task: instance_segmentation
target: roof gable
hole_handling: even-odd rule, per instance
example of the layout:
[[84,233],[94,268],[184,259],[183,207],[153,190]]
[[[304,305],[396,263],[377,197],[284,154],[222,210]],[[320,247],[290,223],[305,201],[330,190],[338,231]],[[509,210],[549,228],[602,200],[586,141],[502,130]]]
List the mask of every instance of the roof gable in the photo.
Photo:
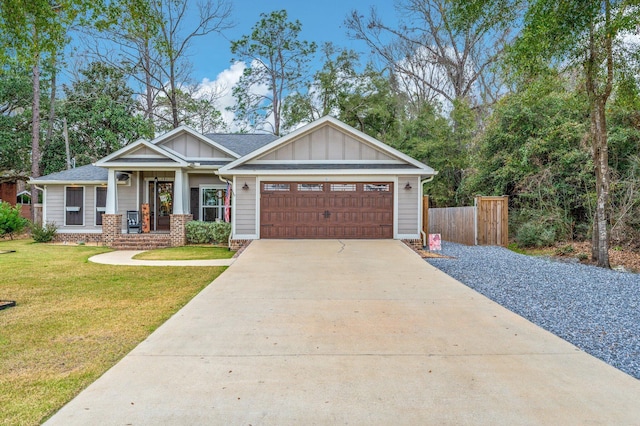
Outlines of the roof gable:
[[321,169],[323,165],[333,169],[343,164],[343,169],[378,169],[382,167],[389,170],[394,168],[403,169],[409,167],[426,175],[437,174],[434,170],[426,165],[330,116],[325,116],[227,165],[220,169],[221,174],[232,172],[236,170],[253,170],[268,169],[273,170],[280,166],[284,169],[294,166],[298,168],[302,165],[316,169]]
[[97,161],[94,165],[104,167],[134,164],[166,164],[186,166],[187,162],[182,158],[145,140],[140,140],[128,145]]
[[240,157],[240,154],[208,137],[205,136],[186,126],[181,126],[153,140],[151,143],[185,159],[192,161],[207,160],[234,160]]

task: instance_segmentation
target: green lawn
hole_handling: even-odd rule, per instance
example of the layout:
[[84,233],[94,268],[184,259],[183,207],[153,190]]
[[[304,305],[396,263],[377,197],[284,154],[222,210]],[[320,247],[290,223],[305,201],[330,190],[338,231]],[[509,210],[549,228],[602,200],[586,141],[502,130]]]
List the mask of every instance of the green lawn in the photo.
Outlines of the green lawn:
[[236,251],[232,251],[225,247],[201,246],[183,246],[181,247],[176,247],[159,249],[147,251],[134,256],[134,259],[143,260],[199,260],[222,259],[232,258]]
[[33,243],[29,240],[0,241],[0,252],[13,249],[17,252],[0,254],[0,300],[15,300],[18,305],[0,311],[0,425],[33,425],[42,422],[113,365],[221,273],[225,267],[167,267],[157,268],[101,265],[88,262],[88,257],[108,250],[101,247],[46,245]]

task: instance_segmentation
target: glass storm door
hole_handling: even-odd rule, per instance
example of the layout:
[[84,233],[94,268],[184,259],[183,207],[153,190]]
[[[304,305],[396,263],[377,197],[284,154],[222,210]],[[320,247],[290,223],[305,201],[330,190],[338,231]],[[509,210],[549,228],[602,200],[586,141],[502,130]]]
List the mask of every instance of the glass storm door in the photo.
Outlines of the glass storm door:
[[170,216],[173,211],[173,182],[160,181],[156,183],[155,181],[150,181],[148,189],[149,197],[150,219],[150,228],[154,231],[170,230]]

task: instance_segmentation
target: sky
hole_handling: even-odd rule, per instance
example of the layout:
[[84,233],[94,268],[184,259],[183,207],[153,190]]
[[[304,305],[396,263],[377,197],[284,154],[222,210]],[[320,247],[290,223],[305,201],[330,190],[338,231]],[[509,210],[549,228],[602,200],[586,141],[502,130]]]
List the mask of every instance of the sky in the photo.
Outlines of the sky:
[[228,106],[232,106],[234,102],[230,89],[240,77],[244,68],[243,64],[231,64],[230,40],[238,40],[244,35],[250,35],[253,26],[260,20],[260,14],[285,9],[290,21],[300,20],[302,27],[300,40],[313,41],[320,46],[325,42],[333,42],[336,46],[349,48],[362,53],[362,63],[366,62],[367,47],[360,41],[349,39],[344,24],[345,17],[353,10],[367,16],[372,5],[383,18],[392,20],[396,15],[392,0],[322,0],[318,1],[296,0],[230,0],[233,5],[233,20],[236,25],[233,29],[225,31],[223,35],[214,34],[195,39],[190,50],[190,61],[193,65],[192,78],[203,85],[203,90],[223,91],[218,103],[228,124],[232,119],[232,113],[223,110]]

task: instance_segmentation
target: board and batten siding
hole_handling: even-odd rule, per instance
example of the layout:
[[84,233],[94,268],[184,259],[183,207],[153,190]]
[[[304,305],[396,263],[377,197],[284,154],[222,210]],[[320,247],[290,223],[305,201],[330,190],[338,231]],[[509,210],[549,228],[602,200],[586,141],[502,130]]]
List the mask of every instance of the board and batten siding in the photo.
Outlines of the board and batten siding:
[[[236,223],[235,235],[242,236],[257,235],[257,213],[256,209],[257,191],[257,178],[248,176],[235,179],[235,209],[232,213],[235,217],[235,225]],[[248,185],[249,189],[242,189],[245,183]]]
[[263,160],[278,161],[314,161],[347,160],[355,161],[370,160],[393,160],[395,159],[368,144],[361,141],[329,125],[326,125],[301,137],[258,158],[258,162]]
[[176,152],[187,158],[228,158],[231,160],[236,160],[233,157],[221,150],[188,134],[181,134],[161,144],[163,146]]
[[[417,238],[419,235],[420,222],[419,217],[419,204],[421,200],[420,196],[421,188],[419,177],[415,176],[398,176],[398,183],[396,188],[398,201],[397,218],[398,227],[397,232],[399,236],[411,236],[411,238]],[[405,189],[407,183],[411,185],[411,189]]]

